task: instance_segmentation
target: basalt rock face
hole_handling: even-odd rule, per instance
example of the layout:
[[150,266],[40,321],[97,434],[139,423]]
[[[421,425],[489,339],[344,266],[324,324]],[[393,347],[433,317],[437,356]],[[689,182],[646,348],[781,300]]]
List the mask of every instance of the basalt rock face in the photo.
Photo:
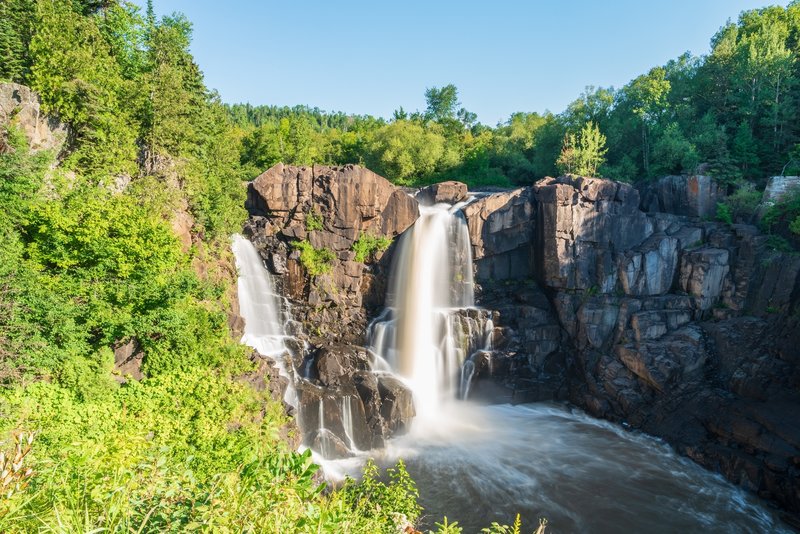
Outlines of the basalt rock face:
[[[410,226],[420,214],[417,201],[382,177],[364,168],[354,165],[339,167],[317,166],[299,167],[277,164],[256,178],[250,185],[247,205],[251,215],[246,232],[262,254],[282,293],[291,300],[293,316],[304,324],[306,332],[315,337],[363,345],[367,322],[367,314],[382,305],[392,249],[375,252],[363,262],[356,261],[354,246],[361,236],[394,238]],[[297,245],[305,241],[318,251],[326,251],[330,256],[327,272],[310,277]]]
[[[583,177],[567,176],[542,180],[530,188],[485,197],[463,209],[470,227],[479,293],[478,304],[490,310],[494,323],[492,380],[476,383],[475,391],[507,401],[567,398],[597,416],[618,421],[664,438],[699,463],[795,512],[800,512],[800,342],[798,316],[800,257],[767,249],[766,240],[755,227],[707,222],[702,218],[718,193],[703,177],[664,180],[646,194],[658,201],[641,202],[638,190],[622,183]],[[507,253],[506,246],[514,250],[518,260],[512,269],[497,268],[497,258]],[[656,210],[646,214],[643,203]]]
[[724,193],[711,176],[703,175],[679,175],[664,177],[655,182],[643,188],[642,201],[642,209],[651,212],[657,212],[670,213],[694,217],[713,217],[716,212],[716,204],[724,199]]
[[[692,459],[798,514],[800,508],[800,257],[768,249],[767,239],[753,226],[709,222],[706,218],[720,193],[707,177],[667,177],[641,192],[627,184],[587,177],[565,176],[541,180],[532,186],[478,197],[462,208],[469,231],[475,268],[476,302],[481,309],[466,310],[456,319],[465,336],[488,332],[486,347],[470,346],[471,397],[506,402],[559,399],[572,401],[592,414],[662,437]],[[298,396],[320,422],[309,421],[313,433],[305,437],[339,455],[350,439],[359,446],[376,446],[409,427],[414,408],[410,393],[401,384],[367,371],[369,355],[361,350],[366,323],[383,304],[392,248],[363,264],[355,262],[351,246],[362,232],[393,237],[412,224],[417,215],[416,200],[365,169],[274,166],[251,185],[249,232],[309,335],[312,347],[297,368],[306,370],[310,386]],[[302,239],[335,252],[330,274],[308,277],[291,242]],[[431,200],[460,201],[464,188],[453,183],[426,191]],[[345,415],[352,434],[344,433]]]
[[355,451],[381,447],[387,438],[402,433],[410,427],[414,414],[411,392],[403,384],[372,372],[373,357],[364,346],[368,320],[382,307],[393,249],[368,251],[363,261],[356,261],[356,244],[362,236],[392,240],[413,224],[419,214],[418,201],[379,175],[355,165],[339,167],[317,166],[300,167],[277,164],[249,183],[247,206],[251,216],[244,230],[258,250],[294,320],[288,328],[297,341],[290,347],[297,384],[298,421],[303,442],[329,458],[347,457]]

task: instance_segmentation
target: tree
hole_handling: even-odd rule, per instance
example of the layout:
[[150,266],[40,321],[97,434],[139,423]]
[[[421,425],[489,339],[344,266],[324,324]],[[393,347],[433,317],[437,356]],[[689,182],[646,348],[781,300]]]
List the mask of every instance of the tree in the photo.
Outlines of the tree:
[[653,125],[664,111],[671,85],[666,78],[666,70],[661,67],[650,69],[649,74],[640,76],[635,79],[623,89],[625,98],[630,102],[633,113],[637,116],[641,124],[642,156],[643,169],[649,176],[650,168],[650,131]]
[[604,163],[607,150],[605,146],[606,138],[594,123],[589,122],[576,134],[569,133],[565,135],[561,153],[557,160],[557,165],[561,173],[589,176],[596,176],[598,168]]
[[418,123],[400,120],[384,127],[375,134],[368,163],[380,173],[402,184],[411,184],[415,179],[434,172],[446,154],[444,136],[428,131]]
[[454,84],[449,84],[441,88],[433,87],[426,89],[425,96],[427,105],[426,114],[427,119],[439,122],[456,118],[457,110],[460,103],[458,100],[458,90]]

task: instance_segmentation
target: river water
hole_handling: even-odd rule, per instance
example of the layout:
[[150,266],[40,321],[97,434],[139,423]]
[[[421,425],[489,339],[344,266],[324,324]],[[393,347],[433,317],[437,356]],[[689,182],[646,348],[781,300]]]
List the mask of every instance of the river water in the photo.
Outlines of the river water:
[[[450,521],[458,521],[466,533],[478,532],[493,521],[510,524],[519,512],[526,532],[533,531],[540,517],[548,518],[548,534],[569,533],[788,533],[775,512],[758,499],[676,453],[661,441],[590,417],[580,411],[552,403],[484,406],[456,401],[447,407],[436,425],[416,426],[409,435],[394,440],[385,451],[370,451],[380,465],[390,466],[402,457],[420,492],[420,502],[425,510],[420,529],[431,528],[446,515]],[[323,463],[331,476],[357,475],[364,458]]]

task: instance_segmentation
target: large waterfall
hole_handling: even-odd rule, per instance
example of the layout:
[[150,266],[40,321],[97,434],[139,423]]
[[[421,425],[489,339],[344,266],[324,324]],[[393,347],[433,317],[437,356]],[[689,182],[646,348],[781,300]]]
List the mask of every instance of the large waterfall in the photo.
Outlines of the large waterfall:
[[[466,392],[477,356],[483,357],[493,325],[475,321],[469,240],[459,208],[440,205],[421,209],[421,218],[398,242],[386,312],[369,327],[372,349],[413,388],[417,411],[423,425],[415,423],[410,434],[389,440],[384,450],[356,451],[354,416],[359,399],[348,394],[328,403],[329,392],[307,407],[314,409],[319,452],[313,458],[323,465],[327,477],[359,474],[366,457],[377,457],[383,466],[403,458],[417,483],[429,523],[420,525],[424,530],[446,513],[468,531],[477,531],[492,521],[508,521],[520,512],[526,525],[535,525],[537,516],[546,515],[550,521],[549,533],[581,532],[616,533],[623,527],[635,532],[786,532],[775,514],[746,493],[678,455],[660,441],[552,404],[487,406],[446,401]],[[274,359],[291,384],[285,400],[291,403],[297,399],[294,386],[317,390],[296,374],[288,356],[280,296],[276,295],[260,256],[250,242],[237,235],[233,247],[239,271],[239,305],[246,322],[243,342]],[[351,458],[333,459],[334,429],[327,427],[327,420],[339,427],[345,446],[358,454]],[[330,412],[341,410],[341,418]]]
[[461,369],[469,344],[464,342],[459,327],[458,310],[474,306],[474,296],[471,248],[466,223],[460,210],[462,205],[438,204],[430,207],[421,207],[419,220],[400,239],[393,263],[386,312],[371,326],[369,336],[372,350],[387,361],[393,370],[406,380],[413,391],[418,420],[435,417],[444,402],[455,397],[461,382]]

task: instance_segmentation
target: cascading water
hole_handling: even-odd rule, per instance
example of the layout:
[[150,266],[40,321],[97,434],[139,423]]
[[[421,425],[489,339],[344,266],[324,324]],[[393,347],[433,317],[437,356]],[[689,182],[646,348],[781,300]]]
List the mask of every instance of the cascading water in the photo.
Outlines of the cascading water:
[[288,379],[288,385],[284,399],[289,405],[297,406],[296,393],[294,387],[295,380],[293,366],[285,361],[289,356],[285,341],[286,335],[280,307],[281,297],[275,293],[269,273],[264,267],[262,260],[252,243],[241,235],[236,235],[233,239],[232,249],[234,254],[239,275],[237,289],[241,316],[245,319],[244,334],[240,342],[255,349],[261,354],[274,359],[281,375]]
[[[370,326],[370,338],[376,357],[372,369],[386,373],[390,367],[401,371],[415,391],[418,415],[435,418],[437,425],[413,426],[412,433],[389,442],[379,456],[382,464],[392,464],[402,456],[419,488],[421,501],[431,522],[445,514],[457,518],[466,531],[476,531],[495,520],[507,522],[520,512],[526,525],[535,525],[537,516],[545,515],[551,521],[547,533],[584,532],[669,532],[702,530],[706,532],[786,532],[775,514],[746,493],[674,453],[669,447],[648,436],[632,433],[564,407],[545,404],[522,406],[483,406],[465,403],[444,403],[445,398],[454,398],[458,386],[462,397],[468,396],[474,371],[481,365],[491,366],[491,320],[486,320],[482,331],[473,305],[470,250],[462,218],[450,207],[423,208],[420,220],[402,239],[396,259],[388,309]],[[237,236],[233,248],[238,262],[240,309],[247,323],[243,342],[274,358],[292,384],[303,382],[288,361],[280,303],[258,253],[248,241]],[[325,425],[327,411],[337,406],[322,394],[316,406],[318,420],[316,461],[323,464],[327,477],[358,476],[367,454],[331,461],[337,439]],[[340,398],[344,436],[351,450],[355,449],[351,396]],[[470,355],[460,373],[459,367],[469,351]]]
[[466,223],[460,210],[463,204],[455,205],[438,204],[430,207],[420,207],[420,216],[412,228],[401,237],[393,264],[387,303],[387,311],[370,326],[370,341],[373,352],[385,359],[398,374],[405,379],[414,393],[417,419],[435,418],[445,400],[455,397],[460,385],[460,370],[466,356],[464,348],[457,338],[454,327],[455,313],[460,309],[474,306],[471,247]]

